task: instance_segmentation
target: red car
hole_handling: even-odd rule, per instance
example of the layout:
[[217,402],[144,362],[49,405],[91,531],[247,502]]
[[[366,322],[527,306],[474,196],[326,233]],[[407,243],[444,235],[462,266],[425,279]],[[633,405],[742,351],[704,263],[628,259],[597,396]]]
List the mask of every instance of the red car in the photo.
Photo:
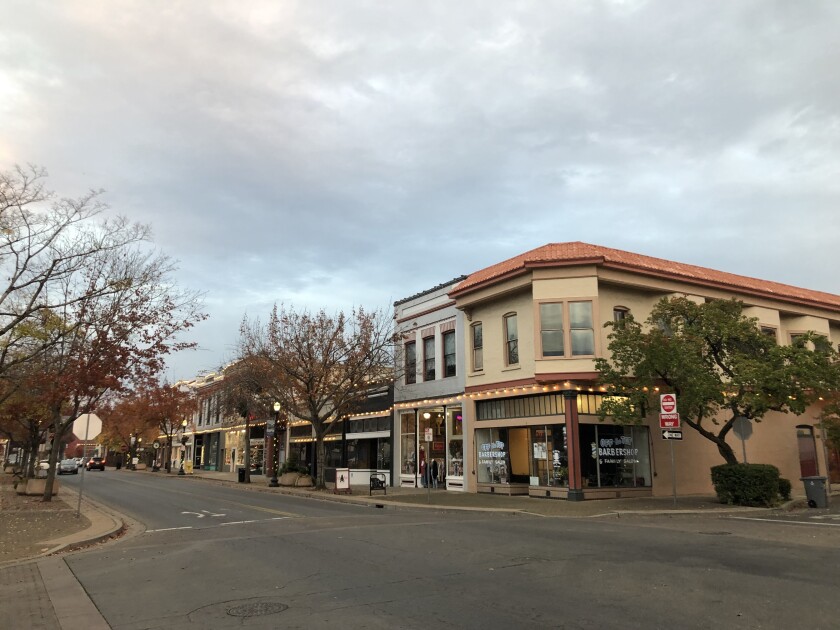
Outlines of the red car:
[[92,457],[87,461],[86,466],[87,470],[92,470],[97,469],[101,471],[105,471],[105,460],[101,457]]

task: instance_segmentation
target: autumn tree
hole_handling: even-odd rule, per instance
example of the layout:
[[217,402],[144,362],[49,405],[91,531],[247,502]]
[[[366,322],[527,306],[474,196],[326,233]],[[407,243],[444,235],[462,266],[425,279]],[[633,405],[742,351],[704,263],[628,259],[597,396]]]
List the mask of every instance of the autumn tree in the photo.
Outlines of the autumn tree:
[[97,414],[102,421],[102,431],[98,439],[100,444],[104,444],[108,448],[127,452],[132,460],[137,455],[137,449],[143,443],[151,443],[158,434],[158,429],[155,419],[147,413],[148,406],[143,398],[137,395],[137,391],[123,391],[108,396],[97,405]]
[[606,398],[600,413],[618,422],[638,423],[654,403],[652,396],[656,387],[676,394],[682,421],[715,445],[726,463],[737,463],[737,459],[726,438],[738,416],[759,422],[771,411],[801,415],[815,400],[839,387],[838,355],[826,337],[810,332],[799,337],[790,345],[781,345],[760,330],[757,320],[743,315],[743,304],[736,300],[714,300],[698,304],[684,297],[660,299],[643,325],[631,317],[619,322],[610,322],[608,357],[595,361],[602,383],[618,395]]
[[260,358],[266,362],[276,378],[273,394],[287,416],[311,423],[315,436],[317,454],[316,488],[325,489],[324,471],[326,456],[324,438],[331,426],[352,412],[363,401],[370,387],[393,381],[394,375],[394,337],[391,317],[384,311],[368,311],[361,308],[353,310],[349,315],[341,311],[331,316],[323,310],[313,313],[283,306],[275,306],[266,325],[244,319],[241,328],[241,343],[246,356]]

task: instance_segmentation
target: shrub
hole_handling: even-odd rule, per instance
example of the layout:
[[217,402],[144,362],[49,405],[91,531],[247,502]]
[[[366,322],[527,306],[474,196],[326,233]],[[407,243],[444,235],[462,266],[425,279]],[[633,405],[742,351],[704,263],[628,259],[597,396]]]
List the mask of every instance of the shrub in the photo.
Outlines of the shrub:
[[779,493],[784,501],[790,501],[791,497],[792,486],[791,481],[785,478],[779,478]]
[[[777,504],[782,486],[779,470],[774,466],[765,464],[726,464],[712,467],[711,471],[712,481],[719,500],[723,503],[734,505],[768,507]],[[786,483],[790,488],[790,481]]]

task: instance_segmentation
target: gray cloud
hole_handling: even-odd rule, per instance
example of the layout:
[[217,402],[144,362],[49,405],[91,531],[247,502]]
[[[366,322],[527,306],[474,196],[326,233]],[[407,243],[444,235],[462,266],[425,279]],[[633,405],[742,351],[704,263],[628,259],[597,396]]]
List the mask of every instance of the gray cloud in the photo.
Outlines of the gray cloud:
[[840,153],[840,52],[835,32],[840,10],[836,2],[546,2],[379,3],[367,2],[78,2],[14,1],[0,29],[0,168],[31,161],[50,168],[53,186],[64,194],[104,186],[114,210],[153,224],[159,245],[181,261],[180,282],[206,291],[211,318],[195,331],[204,350],[175,361],[176,378],[220,363],[230,352],[242,314],[265,314],[275,300],[310,307],[379,306],[547,242],[582,240],[725,270],[840,293],[836,278]]

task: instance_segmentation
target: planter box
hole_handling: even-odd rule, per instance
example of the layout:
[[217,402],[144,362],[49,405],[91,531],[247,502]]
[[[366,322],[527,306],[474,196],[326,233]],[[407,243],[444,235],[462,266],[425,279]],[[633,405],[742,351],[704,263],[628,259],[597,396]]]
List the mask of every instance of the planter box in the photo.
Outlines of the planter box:
[[[46,479],[39,479],[26,479],[18,483],[16,490],[17,494],[31,496],[40,496],[44,494],[46,486]],[[52,496],[58,495],[60,484],[56,478],[53,483],[53,487]]]

